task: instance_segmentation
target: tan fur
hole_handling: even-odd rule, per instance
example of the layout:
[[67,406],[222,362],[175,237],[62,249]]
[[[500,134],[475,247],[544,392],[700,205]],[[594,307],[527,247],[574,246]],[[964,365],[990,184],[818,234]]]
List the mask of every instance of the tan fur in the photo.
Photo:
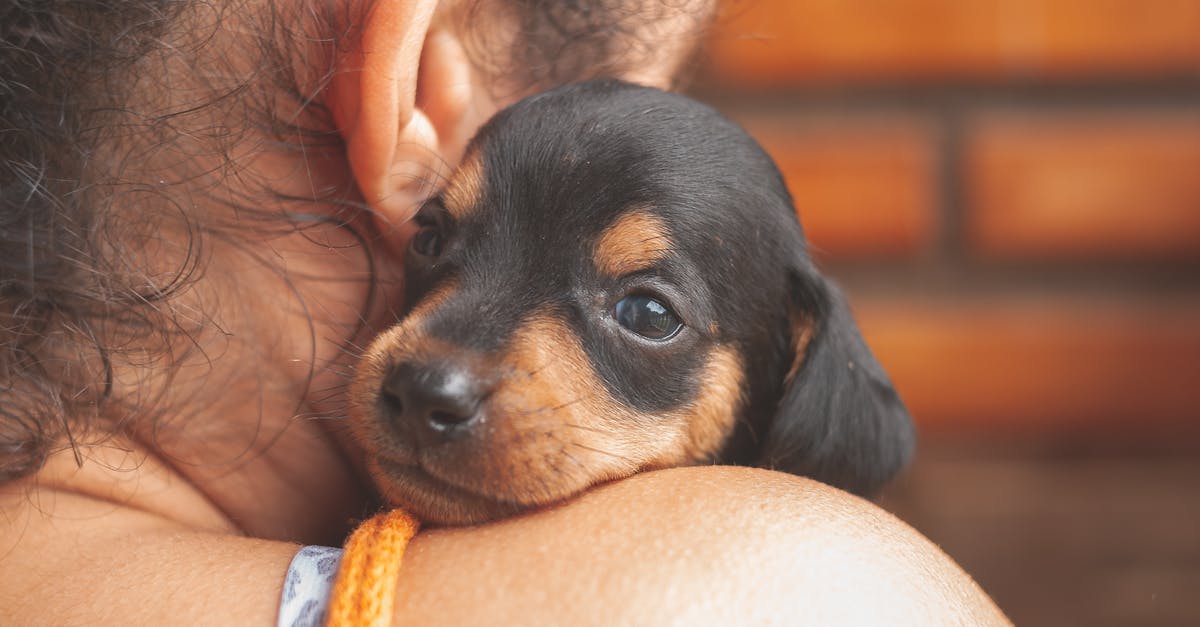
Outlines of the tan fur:
[[813,335],[813,322],[806,317],[796,312],[791,312],[790,320],[793,342],[793,358],[784,380],[789,386],[795,378],[803,364],[807,353],[807,347]]
[[632,210],[624,213],[600,235],[594,251],[594,264],[599,271],[607,276],[618,277],[647,268],[665,257],[673,247],[669,229],[662,219],[644,210]]
[[694,462],[701,462],[711,458],[734,428],[736,414],[741,405],[741,395],[744,376],[743,365],[736,352],[729,348],[717,347],[710,354],[707,365],[702,375],[701,393],[688,409],[686,420],[689,430],[689,447],[684,451],[685,457],[672,465]]
[[481,152],[473,151],[464,157],[463,161],[449,181],[443,193],[443,203],[448,213],[456,220],[461,221],[480,205],[485,180]]

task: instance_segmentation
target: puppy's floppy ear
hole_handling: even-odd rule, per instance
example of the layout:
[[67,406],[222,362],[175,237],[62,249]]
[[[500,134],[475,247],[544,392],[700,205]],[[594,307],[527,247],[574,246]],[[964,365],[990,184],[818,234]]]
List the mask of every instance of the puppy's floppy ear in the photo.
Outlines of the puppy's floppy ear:
[[905,464],[914,446],[914,431],[908,414],[888,378],[864,342],[839,291],[810,267],[793,273],[791,289],[790,341],[795,354],[779,405],[762,446],[761,466],[810,477],[862,496],[873,493]]

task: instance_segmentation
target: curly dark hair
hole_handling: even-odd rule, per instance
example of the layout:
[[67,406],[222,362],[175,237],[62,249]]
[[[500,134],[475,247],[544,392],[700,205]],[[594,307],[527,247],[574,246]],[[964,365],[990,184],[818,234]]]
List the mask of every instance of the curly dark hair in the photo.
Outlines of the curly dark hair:
[[[261,234],[332,225],[354,232],[355,216],[365,210],[348,186],[321,188],[302,198],[280,194],[266,181],[237,180],[240,186],[273,193],[285,210],[269,210],[221,185],[247,153],[233,151],[251,128],[259,138],[256,149],[310,151],[315,147],[338,148],[341,141],[319,96],[332,70],[332,62],[294,59],[298,40],[316,37],[335,45],[349,35],[355,21],[337,13],[353,2],[306,2],[302,8],[271,0],[255,5],[237,0],[0,0],[0,482],[33,474],[53,451],[77,445],[81,438],[104,438],[162,414],[163,406],[136,386],[120,385],[118,372],[133,365],[169,373],[184,358],[178,347],[212,323],[203,314],[183,316],[172,304],[205,272],[212,238],[235,242],[251,223]],[[461,20],[506,19],[517,26],[507,41],[470,41],[473,61],[502,88],[520,92],[599,75],[617,74],[653,58],[655,32],[644,25],[689,10],[703,20],[709,8],[706,0],[614,0],[474,0],[458,13]],[[215,76],[188,67],[199,51],[218,44],[224,22],[235,12],[250,14],[259,36],[248,39],[255,69]],[[193,209],[198,192],[232,207],[238,218],[237,230]],[[181,70],[192,80],[185,91],[165,77]],[[308,210],[316,201],[337,207],[332,215]],[[368,234],[355,232],[364,249],[371,244]]]

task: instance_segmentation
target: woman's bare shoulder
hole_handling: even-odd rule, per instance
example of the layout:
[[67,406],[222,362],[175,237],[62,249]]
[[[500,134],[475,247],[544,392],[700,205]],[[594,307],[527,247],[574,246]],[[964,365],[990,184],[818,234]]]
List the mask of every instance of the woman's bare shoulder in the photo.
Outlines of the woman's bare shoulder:
[[1007,620],[975,582],[931,542],[890,514],[863,499],[810,480],[771,471],[733,467],[691,467],[645,473],[592,490],[569,504],[485,527],[431,531],[415,539],[404,568],[411,588],[402,583],[398,615],[431,620],[436,616],[472,623],[477,608],[488,606],[490,615],[525,622],[532,608],[509,600],[508,589],[532,586],[539,590],[541,617],[580,624],[642,623],[725,624],[752,623],[875,624],[1007,624]]
[[[476,624],[558,624],[779,622],[925,624],[1004,624],[1004,618],[983,592],[951,560],[918,533],[869,502],[811,481],[774,472],[742,468],[698,467],[645,473],[597,488],[562,506],[483,526],[425,530],[412,541],[401,570],[396,615],[399,623]],[[286,566],[297,545],[256,539],[207,525],[190,525],[96,494],[54,487],[6,486],[1,497],[0,603],[20,621],[84,622],[93,610],[124,622],[260,624],[273,621]]]

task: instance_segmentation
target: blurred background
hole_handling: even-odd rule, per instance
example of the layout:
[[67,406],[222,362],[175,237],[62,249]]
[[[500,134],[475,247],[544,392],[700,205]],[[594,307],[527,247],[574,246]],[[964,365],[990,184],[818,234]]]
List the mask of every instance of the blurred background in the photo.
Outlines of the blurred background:
[[776,158],[790,184],[818,261],[845,286],[865,334],[909,406],[922,433],[916,462],[884,494],[883,505],[930,537],[967,569],[1019,625],[1200,625],[1200,0],[727,0],[691,90],[744,124]]

